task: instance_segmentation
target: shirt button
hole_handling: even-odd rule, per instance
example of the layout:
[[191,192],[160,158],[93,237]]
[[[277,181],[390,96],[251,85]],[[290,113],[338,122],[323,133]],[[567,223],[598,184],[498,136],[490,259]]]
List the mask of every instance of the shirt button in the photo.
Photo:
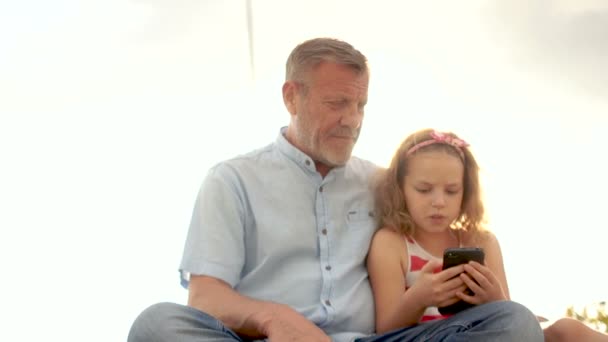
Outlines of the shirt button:
[[331,270],[331,266],[329,265],[328,265],[324,268],[328,271]]
[[328,306],[331,306],[331,302],[329,300],[325,300],[325,304]]
[[308,167],[310,165],[310,161],[308,160],[306,160],[305,163]]
[[323,187],[322,185],[319,189],[319,192],[323,192]]
[[323,235],[327,235],[327,229],[323,228],[325,229],[321,229],[323,230],[321,231]]

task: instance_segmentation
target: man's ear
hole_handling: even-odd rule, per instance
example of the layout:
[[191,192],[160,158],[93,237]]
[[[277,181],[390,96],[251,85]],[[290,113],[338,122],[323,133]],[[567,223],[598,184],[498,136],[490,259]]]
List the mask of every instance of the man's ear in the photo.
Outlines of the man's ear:
[[283,84],[282,91],[284,103],[287,109],[291,115],[296,115],[296,104],[297,90],[297,86],[295,82],[291,81],[287,81]]

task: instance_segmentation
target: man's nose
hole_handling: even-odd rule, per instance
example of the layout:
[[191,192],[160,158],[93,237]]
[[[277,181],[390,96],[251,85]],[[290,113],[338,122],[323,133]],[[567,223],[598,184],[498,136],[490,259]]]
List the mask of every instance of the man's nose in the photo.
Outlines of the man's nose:
[[354,130],[359,129],[361,126],[363,118],[363,108],[352,106],[355,108],[351,108],[341,117],[340,123],[342,126],[346,126]]

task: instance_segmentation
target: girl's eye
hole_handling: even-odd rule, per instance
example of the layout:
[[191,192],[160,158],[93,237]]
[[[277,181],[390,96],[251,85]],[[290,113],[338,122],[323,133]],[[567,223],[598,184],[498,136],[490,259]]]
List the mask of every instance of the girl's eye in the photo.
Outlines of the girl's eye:
[[417,192],[422,193],[426,193],[430,192],[430,189],[417,189],[416,188]]
[[459,193],[459,190],[446,190],[446,193],[450,195],[454,195]]

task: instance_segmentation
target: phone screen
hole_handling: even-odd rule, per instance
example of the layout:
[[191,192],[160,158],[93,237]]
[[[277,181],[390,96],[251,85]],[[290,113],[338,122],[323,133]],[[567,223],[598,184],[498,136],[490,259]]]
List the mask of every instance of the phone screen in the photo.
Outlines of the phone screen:
[[443,270],[460,264],[468,263],[470,261],[475,261],[481,264],[484,264],[485,254],[483,248],[473,247],[467,247],[465,248],[449,248],[444,251],[443,260]]
[[[473,247],[467,247],[465,248],[449,248],[444,251],[443,260],[443,270],[461,264],[465,264],[472,260],[484,265],[485,255],[483,248]],[[447,315],[454,314],[475,305],[463,301],[459,301],[451,305],[444,307],[439,307],[438,310],[443,315]],[[466,293],[472,294],[468,288]]]

